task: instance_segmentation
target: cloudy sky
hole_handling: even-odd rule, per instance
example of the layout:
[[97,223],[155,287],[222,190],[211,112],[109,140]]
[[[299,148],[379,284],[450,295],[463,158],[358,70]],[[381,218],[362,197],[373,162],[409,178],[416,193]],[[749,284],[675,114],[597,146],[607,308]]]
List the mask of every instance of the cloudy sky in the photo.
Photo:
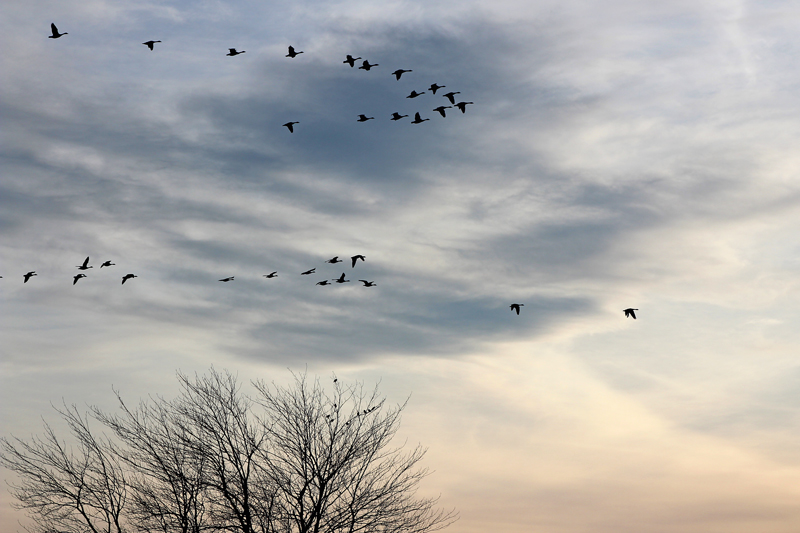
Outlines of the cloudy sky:
[[[462,513],[450,533],[796,532],[800,526],[800,176],[799,6],[790,2],[436,0],[254,1],[11,0],[0,7],[2,143],[0,147],[0,410],[4,435],[30,436],[53,418],[50,403],[113,405],[112,384],[128,399],[175,392],[175,371],[204,373],[212,364],[250,378],[288,383],[291,370],[376,383],[393,402],[412,395],[403,420],[402,436],[428,447],[426,491]],[[0,530],[13,531],[21,519],[5,490],[0,498]],[[434,113],[451,89],[472,106]],[[381,65],[368,72],[341,63],[348,53]],[[331,256],[366,255],[356,267],[324,264]],[[388,120],[393,111],[431,119],[421,124]],[[73,287],[76,268],[88,254],[93,269]],[[351,283],[324,287],[314,285],[344,272]],[[51,21],[69,36],[48,40]],[[294,59],[284,57],[290,44],[305,52]],[[626,307],[639,308],[637,321],[622,316]],[[448,87],[434,96],[426,89],[434,82]],[[512,302],[525,303],[518,317],[508,309]],[[299,120],[292,135],[280,124]],[[161,39],[152,53],[141,42]],[[413,69],[396,82],[391,71]],[[412,90],[427,92],[414,100],[404,98]],[[230,46],[247,53],[226,58]]]

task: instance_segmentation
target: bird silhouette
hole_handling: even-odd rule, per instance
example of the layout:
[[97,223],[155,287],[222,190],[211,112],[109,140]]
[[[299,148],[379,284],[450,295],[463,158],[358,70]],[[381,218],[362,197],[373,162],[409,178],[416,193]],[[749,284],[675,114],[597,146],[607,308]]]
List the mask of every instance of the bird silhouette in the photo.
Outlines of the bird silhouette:
[[433,83],[429,88],[428,90],[433,91],[431,92],[435,95],[437,90],[443,88],[447,87],[445,86],[440,86],[435,83]]
[[76,275],[75,275],[73,279],[74,279],[73,284],[74,286],[78,281],[79,279],[87,277],[85,274],[81,273],[80,273]]
[[285,57],[295,58],[298,55],[304,53],[303,51],[297,52],[295,50],[293,46],[289,46],[288,49],[288,53]]
[[325,286],[330,284],[329,280],[326,279],[326,280],[321,281],[316,283],[316,285],[320,285]]
[[38,275],[34,272],[36,271],[31,271],[23,275],[24,279],[24,283],[27,283],[31,277],[36,276]]
[[626,318],[631,317],[634,319],[636,319],[635,311],[639,309],[629,308],[628,308],[623,310]]
[[104,262],[100,265],[100,268],[112,266],[114,266],[116,265],[109,260]]
[[334,281],[337,283],[345,283],[351,281],[349,280],[345,280],[345,273],[341,273],[343,274],[338,278],[332,279],[332,281]]
[[51,29],[52,35],[48,36],[48,38],[56,39],[59,38],[64,35],[66,35],[69,33],[59,33],[58,29],[54,23],[51,23]]
[[520,307],[525,305],[523,304],[521,304],[515,303],[510,305],[510,309],[513,311],[515,311],[518,316],[520,313]]
[[365,256],[359,254],[351,257],[352,264],[352,268],[354,268],[356,264],[356,262],[360,259],[361,261],[365,261]]
[[315,272],[315,268],[313,268],[311,269],[301,273],[301,275],[307,275],[311,274]]
[[456,94],[460,94],[460,92],[450,92],[445,94],[442,96],[448,98],[451,104],[455,104],[455,100],[454,97]]
[[365,280],[358,280],[361,281],[363,284],[364,282],[364,287],[371,287],[376,285],[374,282]]
[[370,64],[368,60],[364,60],[361,67],[358,68],[361,69],[368,71],[372,68],[380,65],[376,64]]
[[88,255],[87,257],[82,264],[76,267],[80,270],[86,270],[90,268],[94,268],[92,266],[88,266],[89,259]]
[[230,276],[232,277],[228,277],[218,280],[221,282],[226,282],[226,283],[230,281],[234,280],[234,276]]
[[462,111],[462,113],[465,113],[466,105],[473,104],[473,102],[460,102],[454,105],[456,107]]
[[366,115],[360,114],[358,119],[356,120],[359,122],[365,122],[369,120],[374,119],[374,117],[366,117]]
[[452,108],[452,106],[440,106],[438,107],[433,109],[433,111],[436,111],[440,113],[442,117],[446,117],[445,110],[445,109]]
[[398,69],[392,73],[396,78],[399,81],[403,73],[410,72],[412,72],[412,70],[410,70]]
[[126,274],[126,275],[122,277],[122,281],[121,284],[124,285],[127,280],[138,277],[138,276],[131,274]]
[[405,98],[410,98],[412,99],[417,97],[423,94],[425,94],[425,91],[418,93],[414,90],[412,90],[412,92]]
[[346,56],[346,60],[342,62],[348,64],[349,64],[351,68],[354,67],[355,61],[363,58],[359,57],[355,57],[355,58],[349,54]]
[[418,124],[428,120],[431,120],[427,118],[422,120],[418,111],[416,114],[415,112],[415,119],[410,123],[414,124]]
[[235,56],[247,52],[245,51],[238,51],[234,48],[229,48],[229,53],[225,55],[230,56]]
[[154,44],[157,43],[161,43],[161,41],[159,40],[151,40],[141,44],[148,46],[148,47],[152,52],[154,49]]
[[334,257],[330,259],[325,261],[325,263],[335,264],[337,263],[344,262],[337,257],[339,256],[334,256]]
[[292,122],[288,122],[282,125],[285,127],[287,127],[291,134],[294,130],[292,125],[300,123],[298,121],[294,121]]
[[399,113],[395,112],[391,114],[393,115],[392,116],[391,120],[396,121],[408,116],[409,115],[400,115]]
[[267,275],[263,275],[263,277],[270,279],[276,277],[277,277],[277,271],[273,271],[273,272]]

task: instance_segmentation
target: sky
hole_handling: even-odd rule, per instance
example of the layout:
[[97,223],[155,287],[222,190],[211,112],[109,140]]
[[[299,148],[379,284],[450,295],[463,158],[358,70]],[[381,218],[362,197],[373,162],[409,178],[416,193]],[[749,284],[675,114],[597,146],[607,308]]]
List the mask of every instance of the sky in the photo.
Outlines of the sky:
[[[4,436],[39,434],[43,420],[57,421],[50,404],[114,406],[113,386],[129,401],[177,391],[176,371],[205,373],[212,365],[249,379],[290,383],[293,371],[379,385],[391,402],[409,400],[399,437],[428,447],[424,465],[433,471],[421,488],[461,514],[450,533],[622,533],[797,532],[800,528],[800,331],[800,182],[799,5],[790,2],[522,1],[246,1],[10,0],[0,5],[0,136],[0,414]],[[0,498],[0,531],[15,531],[25,520],[4,489]],[[437,116],[447,90],[473,105]],[[380,65],[368,72],[341,63],[348,53]],[[87,255],[94,268],[74,286],[73,277]],[[364,254],[356,268],[325,259]],[[350,284],[315,286],[344,272]],[[69,35],[48,40],[50,22]],[[412,69],[398,81],[390,73],[397,68]],[[637,308],[637,321],[623,316],[627,307]],[[518,317],[508,307],[514,302],[525,304]],[[433,82],[447,87],[434,95],[427,89]],[[305,53],[285,58],[289,44]],[[415,111],[430,121],[410,125]],[[152,52],[140,43],[161,39]],[[280,125],[298,120],[293,134]],[[247,53],[227,58],[231,46]],[[391,112],[411,115],[394,123]]]

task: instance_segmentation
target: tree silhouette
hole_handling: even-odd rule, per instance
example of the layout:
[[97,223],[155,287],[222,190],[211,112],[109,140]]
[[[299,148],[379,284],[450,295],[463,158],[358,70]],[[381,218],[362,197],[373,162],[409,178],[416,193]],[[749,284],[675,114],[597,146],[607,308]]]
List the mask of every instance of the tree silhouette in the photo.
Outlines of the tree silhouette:
[[[266,533],[425,533],[442,529],[457,519],[456,512],[437,509],[437,498],[416,498],[416,488],[429,471],[418,466],[426,451],[418,446],[409,451],[391,445],[406,403],[388,408],[377,387],[367,392],[362,384],[344,385],[334,378],[331,394],[316,380],[299,373],[288,388],[257,381],[254,396],[245,395],[235,375],[211,369],[207,375],[190,377],[178,373],[180,394],[172,400],[152,396],[132,408],[116,393],[121,411],[112,415],[94,407],[84,416],[74,406],[56,410],[68,426],[75,445],[68,447],[46,423],[44,436],[27,441],[13,437],[0,439],[0,464],[18,474],[21,481],[10,488],[19,508],[26,510],[33,519],[35,533],[217,532]],[[100,423],[111,435],[99,437],[89,429],[90,419]]]

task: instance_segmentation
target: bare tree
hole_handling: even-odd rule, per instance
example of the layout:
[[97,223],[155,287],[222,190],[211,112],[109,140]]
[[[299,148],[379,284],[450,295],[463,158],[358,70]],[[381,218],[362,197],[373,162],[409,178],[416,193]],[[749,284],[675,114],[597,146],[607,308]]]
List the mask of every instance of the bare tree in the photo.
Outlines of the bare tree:
[[360,385],[344,387],[335,378],[333,395],[327,395],[317,379],[310,383],[304,374],[295,377],[294,387],[285,388],[258,382],[254,384],[260,394],[256,400],[264,409],[264,425],[270,446],[262,451],[260,464],[267,471],[277,490],[282,513],[287,519],[286,533],[379,533],[424,533],[444,528],[456,519],[456,513],[434,509],[438,499],[414,497],[418,484],[428,473],[427,469],[416,469],[426,450],[418,446],[405,455],[401,448],[390,448],[390,442],[399,428],[400,415],[406,404],[384,409],[384,400],[379,397],[377,387],[369,394]]
[[63,409],[55,408],[67,425],[76,444],[77,451],[58,438],[50,425],[44,422],[44,435],[27,442],[15,437],[0,439],[0,464],[18,474],[22,481],[11,485],[11,493],[19,502],[15,507],[27,510],[34,522],[33,531],[48,533],[64,531],[72,533],[124,533],[123,513],[126,504],[127,488],[125,474],[110,449],[110,443],[95,436],[90,431],[87,418],[80,415],[74,405],[69,407],[65,404]]
[[15,438],[0,440],[0,464],[17,473],[22,481],[11,488],[20,508],[27,510],[35,519],[37,533],[279,533],[427,533],[442,529],[457,519],[455,512],[436,509],[437,499],[416,497],[415,492],[428,471],[418,466],[426,451],[418,446],[409,451],[391,446],[405,404],[388,408],[376,389],[366,393],[362,385],[344,386],[334,379],[333,393],[327,394],[318,379],[311,381],[302,373],[289,388],[254,382],[257,393],[253,398],[242,393],[236,376],[212,369],[207,375],[191,378],[179,373],[180,394],[173,401],[154,396],[130,409],[115,390],[121,412],[114,416],[92,407],[91,416],[113,432],[112,437],[97,438],[89,429],[89,415],[81,416],[74,406],[57,411],[68,425],[78,451],[68,448],[45,423],[45,434],[28,442]]

